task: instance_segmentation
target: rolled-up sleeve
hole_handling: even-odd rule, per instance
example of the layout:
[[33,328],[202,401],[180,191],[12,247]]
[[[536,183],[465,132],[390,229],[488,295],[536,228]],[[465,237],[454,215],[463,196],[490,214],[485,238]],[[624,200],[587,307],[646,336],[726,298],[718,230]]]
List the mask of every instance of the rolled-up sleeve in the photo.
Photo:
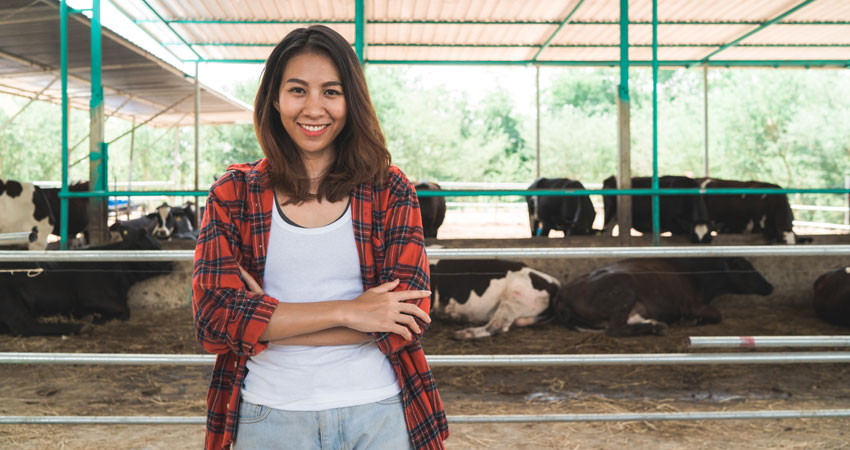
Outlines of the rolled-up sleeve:
[[[414,187],[398,169],[390,174],[389,187],[389,196],[385,213],[383,217],[383,260],[378,269],[378,283],[382,284],[397,279],[401,280],[395,291],[412,290],[428,290],[430,286],[429,266],[425,250],[424,237],[418,200]],[[411,330],[413,339],[408,341],[396,333],[372,333],[381,351],[385,354],[395,353],[409,345],[419,341],[428,324],[415,317],[421,331],[417,333]],[[430,297],[426,297],[407,301],[430,313]]]
[[237,213],[245,202],[236,199],[233,175],[227,172],[211,188],[195,252],[193,276],[193,310],[196,338],[207,351],[216,354],[231,352],[239,356],[251,356],[266,348],[268,343],[259,339],[278,304],[277,300],[269,296],[249,293],[239,274],[239,264],[247,269],[248,264],[243,262],[241,251],[243,234],[246,229]]

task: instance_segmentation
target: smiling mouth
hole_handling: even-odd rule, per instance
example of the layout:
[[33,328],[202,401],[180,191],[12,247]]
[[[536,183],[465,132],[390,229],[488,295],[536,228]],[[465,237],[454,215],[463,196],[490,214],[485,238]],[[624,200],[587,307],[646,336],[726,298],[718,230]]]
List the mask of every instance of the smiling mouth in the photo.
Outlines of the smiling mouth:
[[331,124],[312,125],[304,124],[299,123],[298,125],[303,129],[308,136],[316,136],[324,132]]

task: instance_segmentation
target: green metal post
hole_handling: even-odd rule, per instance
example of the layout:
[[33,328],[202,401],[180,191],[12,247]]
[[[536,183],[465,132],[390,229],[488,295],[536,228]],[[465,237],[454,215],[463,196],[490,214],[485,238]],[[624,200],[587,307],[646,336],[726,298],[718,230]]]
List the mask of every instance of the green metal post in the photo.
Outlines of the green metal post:
[[[93,0],[92,4],[90,57],[91,71],[90,130],[90,168],[89,172],[90,190],[95,191],[108,191],[108,164],[107,145],[104,138],[104,104],[102,80],[102,41],[100,0]],[[89,220],[88,229],[91,243],[97,245],[105,243],[107,239],[107,200],[103,198],[91,198],[89,202]]]
[[[620,0],[620,58],[619,62],[620,72],[620,82],[618,88],[618,165],[617,185],[619,189],[630,189],[631,185],[630,124],[629,75],[629,50],[628,29],[629,25],[628,12],[628,0]],[[631,243],[632,213],[632,198],[628,196],[618,196],[616,200],[617,208],[617,223],[619,230],[619,245],[628,247]],[[605,224],[611,227],[608,232],[612,232],[613,224]]]
[[[657,38],[657,30],[658,26],[657,13],[657,0],[653,0],[652,7],[652,65],[653,87],[653,119],[652,124],[653,128],[652,167],[652,189],[659,189],[658,168],[658,104],[657,93],[658,71]],[[658,195],[652,195],[652,217],[653,237],[652,241],[654,246],[660,245],[660,204]]]
[[355,5],[355,51],[362,67],[364,65],[365,59],[365,49],[366,45],[365,38],[365,23],[364,0],[356,0]]
[[[68,39],[67,35],[68,21],[68,8],[65,0],[61,0],[60,7],[60,69],[62,100],[62,156],[61,169],[62,183],[60,193],[64,194],[68,192],[68,137],[69,119],[68,114],[69,110],[68,87]],[[68,198],[60,195],[60,249],[64,250],[67,249],[68,220]]]

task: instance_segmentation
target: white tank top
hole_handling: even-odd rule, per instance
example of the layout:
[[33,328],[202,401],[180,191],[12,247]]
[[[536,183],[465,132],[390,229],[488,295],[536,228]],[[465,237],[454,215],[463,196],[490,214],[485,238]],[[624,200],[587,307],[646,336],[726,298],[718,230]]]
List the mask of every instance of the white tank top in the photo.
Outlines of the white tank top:
[[[365,404],[391,397],[400,391],[397,377],[387,357],[372,342],[358,345],[320,346],[281,346],[273,344],[247,361],[248,373],[243,383],[242,396],[248,401],[278,409],[294,411],[314,411]],[[273,212],[264,277],[264,291],[281,302],[297,303],[336,300],[352,300],[364,292],[349,205],[344,214],[332,224],[316,228],[303,228],[285,221],[277,210]]]

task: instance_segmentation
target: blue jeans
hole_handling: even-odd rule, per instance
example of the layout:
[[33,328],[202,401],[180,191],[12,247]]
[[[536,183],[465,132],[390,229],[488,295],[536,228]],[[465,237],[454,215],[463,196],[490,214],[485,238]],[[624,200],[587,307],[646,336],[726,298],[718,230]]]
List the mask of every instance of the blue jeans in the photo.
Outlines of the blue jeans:
[[239,417],[234,450],[285,449],[310,450],[388,450],[411,449],[408,430],[405,423],[400,393],[392,397],[374,403],[319,411],[286,411],[255,404],[242,400],[239,409]]

